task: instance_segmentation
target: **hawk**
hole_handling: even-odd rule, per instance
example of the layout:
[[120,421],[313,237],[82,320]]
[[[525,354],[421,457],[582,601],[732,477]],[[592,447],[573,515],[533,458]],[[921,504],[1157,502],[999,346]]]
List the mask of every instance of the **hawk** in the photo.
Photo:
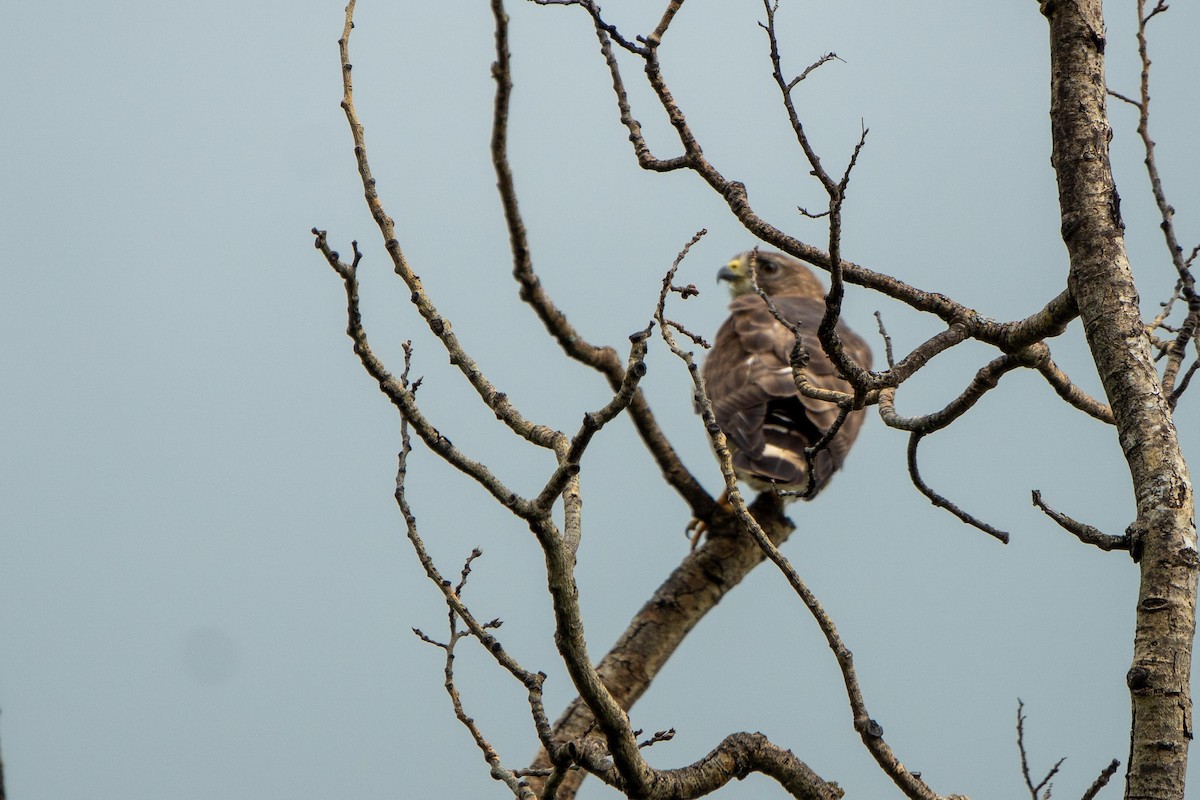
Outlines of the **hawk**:
[[[766,303],[752,290],[751,263],[755,258],[755,277],[782,317],[797,324],[809,359],[806,372],[813,386],[850,393],[853,387],[837,373],[817,338],[817,328],[825,311],[825,288],[811,270],[798,260],[784,254],[747,252],[736,257],[718,271],[718,280],[729,281],[731,296],[730,315],[717,332],[714,344],[703,365],[702,376],[719,426],[725,434],[738,478],[757,489],[804,490],[808,480],[808,462],[803,451],[816,443],[836,420],[839,412],[836,404],[802,396],[795,385],[790,359],[796,336],[777,320]],[[814,489],[810,498],[820,491],[841,466],[864,421],[865,410],[852,410],[833,439],[814,458]],[[849,357],[869,369],[872,355],[864,340],[839,321],[836,328]]]

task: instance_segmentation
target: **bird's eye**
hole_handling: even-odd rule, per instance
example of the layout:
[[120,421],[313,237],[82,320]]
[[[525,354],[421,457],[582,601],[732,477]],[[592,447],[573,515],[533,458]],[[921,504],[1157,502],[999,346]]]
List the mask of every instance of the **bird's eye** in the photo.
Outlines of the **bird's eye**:
[[778,272],[779,266],[773,262],[769,261],[763,261],[758,263],[758,270],[767,275],[772,275]]

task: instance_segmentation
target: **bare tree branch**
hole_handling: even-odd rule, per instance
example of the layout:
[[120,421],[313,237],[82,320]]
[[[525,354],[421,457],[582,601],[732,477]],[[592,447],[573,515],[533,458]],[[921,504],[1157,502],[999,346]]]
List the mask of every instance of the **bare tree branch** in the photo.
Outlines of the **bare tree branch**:
[[1116,431],[1130,474],[1138,514],[1132,526],[1138,539],[1131,545],[1141,573],[1131,669],[1127,679],[1132,705],[1131,747],[1126,783],[1127,797],[1182,797],[1186,778],[1188,748],[1192,738],[1190,680],[1195,628],[1197,549],[1191,481],[1172,417],[1169,398],[1156,371],[1125,246],[1121,214],[1107,146],[1111,136],[1105,94],[1105,25],[1101,0],[1081,0],[1071,3],[1040,0],[1040,8],[1049,23],[1050,45],[1052,163],[1057,177],[1062,237],[1070,258],[1068,286],[1079,311],[1090,352],[1113,412]]
[[1092,526],[1077,521],[1066,515],[1054,510],[1043,502],[1040,490],[1032,490],[1032,503],[1063,528],[1074,535],[1084,543],[1093,545],[1105,551],[1120,550],[1129,550],[1131,545],[1129,536],[1118,536],[1107,534]]
[[363,326],[358,293],[357,267],[362,256],[354,241],[354,260],[349,264],[340,261],[338,253],[328,246],[326,232],[313,229],[316,246],[342,278],[347,296],[348,334],[354,343],[354,350],[366,370],[377,382],[384,393],[416,431],[427,446],[453,466],[475,480],[503,505],[522,518],[531,519],[536,513],[531,503],[506,486],[483,464],[470,458],[443,436],[422,413],[415,400],[413,392],[391,374],[373,352]]
[[[464,564],[458,584],[452,588],[449,581],[442,577],[425,548],[416,526],[416,520],[408,504],[405,492],[408,454],[411,450],[407,418],[401,417],[401,449],[398,459],[395,497],[405,521],[408,537],[429,579],[440,588],[449,609],[449,640],[445,643],[436,642],[418,629],[412,629],[419,639],[445,650],[444,686],[451,699],[456,718],[467,728],[491,769],[491,777],[504,783],[520,800],[534,800],[535,795],[526,782],[515,773],[502,765],[499,755],[486,739],[474,721],[465,711],[455,684],[453,671],[454,649],[460,639],[467,635],[474,635],[500,665],[525,686],[536,731],[548,742],[549,726],[542,700],[542,684],[546,675],[530,673],[509,656],[497,640],[488,632],[488,628],[498,627],[498,623],[479,624],[462,603],[461,596],[466,584],[472,561],[482,553],[476,548]],[[405,344],[405,369],[400,382],[406,388],[410,387],[407,377],[411,349]],[[468,631],[457,631],[457,619],[463,619]]]
[[1099,791],[1107,785],[1109,781],[1116,772],[1120,764],[1119,760],[1113,759],[1102,771],[1098,777],[1082,796],[1081,800],[1094,800]]
[[1096,419],[1110,425],[1115,424],[1111,406],[1091,397],[1077,387],[1063,371],[1058,367],[1050,356],[1049,349],[1041,345],[1045,357],[1036,359],[1033,365],[1062,399]]
[[885,361],[890,370],[895,365],[892,339],[886,329],[881,312],[877,311],[873,314],[876,317],[878,330],[883,341],[885,349]]
[[[1189,367],[1171,395],[1170,400],[1171,407],[1173,408],[1188,387],[1193,377],[1200,366],[1200,356]],[[1197,352],[1200,352],[1200,341],[1196,344]]]
[[[1049,800],[1051,792],[1050,781],[1057,773],[1066,758],[1061,758],[1054,764],[1042,780],[1035,785],[1032,779],[1028,764],[1026,749],[1024,743],[1024,723],[1026,718],[1023,713],[1023,703],[1018,697],[1018,707],[1016,728],[1017,732],[1017,743],[1020,756],[1022,773],[1027,787],[1031,795],[1031,800]],[[1046,789],[1044,796],[1040,796],[1042,788]]]
[[921,493],[927,497],[934,506],[945,509],[965,523],[987,533],[1005,544],[1009,542],[1010,536],[1007,532],[1000,530],[962,510],[952,502],[930,488],[920,476],[917,460],[917,446],[925,434],[919,431],[914,431],[910,436],[907,454],[909,474],[914,485]]
[[1000,378],[1009,372],[1022,366],[1022,360],[1012,355],[1003,355],[994,359],[979,370],[965,390],[942,409],[936,412],[918,417],[906,417],[898,414],[894,408],[896,388],[883,389],[879,394],[879,410],[881,419],[891,428],[926,434],[945,428],[971,408],[989,391],[997,386]]
[[[507,153],[508,121],[512,88],[507,17],[501,0],[492,0],[491,4],[495,25],[496,60],[492,71],[497,86],[494,100],[491,155],[509,236],[513,260],[513,276],[520,285],[520,296],[534,311],[550,334],[570,357],[601,372],[616,391],[628,375],[614,349],[589,344],[550,298],[534,270],[529,242],[519,208],[515,185]],[[694,514],[708,513],[714,501],[685,466],[659,426],[643,394],[636,390],[628,403],[631,419],[666,480],[688,503]]]
[[[757,566],[765,559],[755,542],[740,533],[740,526],[730,511],[720,510],[708,519],[708,538],[698,547],[689,553],[631,620],[626,629],[597,666],[597,671],[623,708],[630,709],[645,692],[693,627]],[[763,493],[750,508],[774,542],[781,543],[793,532],[793,526],[782,514],[782,503],[769,493]],[[554,724],[554,740],[559,741],[581,739],[595,724],[587,704],[577,697]],[[572,797],[584,775],[574,773],[563,778],[564,790],[555,795],[539,792],[543,796]],[[534,762],[534,768],[550,764],[549,755],[544,749]]]
[[[536,800],[534,793],[529,787],[514,771],[504,768],[499,755],[491,744],[485,738],[475,720],[466,713],[454,677],[455,647],[461,639],[470,635],[469,631],[460,631],[456,629],[457,618],[456,611],[450,610],[450,639],[445,643],[437,643],[416,628],[413,633],[426,642],[445,650],[444,678],[444,687],[450,698],[455,716],[468,731],[490,767],[492,777],[505,783],[515,796],[524,800]],[[455,594],[461,596],[461,591],[465,583],[465,579],[455,588]],[[480,552],[476,550],[472,557]],[[468,569],[464,568],[464,575]]]
[[720,429],[692,354],[683,350],[676,344],[668,326],[662,325],[663,306],[671,278],[679,262],[678,258],[664,282],[657,313],[662,337],[674,354],[684,362],[690,373],[704,425],[718,458],[729,501],[738,520],[768,558],[778,567],[817,623],[837,661],[851,708],[854,727],[867,749],[883,770],[905,795],[913,800],[935,800],[939,797],[916,775],[905,768],[884,740],[882,727],[869,715],[855,671],[851,652],[842,641],[832,620],[803,580],[750,512],[741,494],[725,436]]
[[1162,377],[1163,390],[1170,395],[1173,393],[1177,376],[1188,345],[1200,322],[1200,299],[1195,290],[1195,281],[1178,240],[1174,225],[1175,208],[1167,201],[1155,155],[1155,144],[1149,132],[1150,100],[1149,82],[1151,61],[1149,57],[1146,27],[1151,18],[1167,10],[1168,6],[1160,0],[1150,12],[1145,11],[1146,0],[1137,0],[1138,17],[1137,40],[1141,64],[1140,83],[1140,102],[1134,103],[1139,112],[1137,131],[1143,143],[1145,154],[1144,162],[1150,182],[1151,191],[1162,220],[1160,225],[1171,260],[1179,276],[1179,292],[1188,305],[1188,314],[1176,338],[1167,352],[1167,361]]
[[768,35],[770,57],[773,77],[782,97],[794,135],[812,169],[812,174],[820,181],[833,202],[838,193],[837,184],[824,169],[818,155],[810,143],[792,99],[792,91],[801,80],[822,64],[836,57],[831,54],[825,56],[813,65],[809,67],[798,77],[790,81],[784,78],[775,25],[775,14],[778,8],[778,1],[762,0],[766,16],[766,24],[759,23]]
[[394,222],[383,208],[367,158],[364,130],[355,110],[351,77],[352,67],[349,56],[349,39],[353,26],[353,14],[356,0],[348,0],[342,37],[339,41],[342,69],[343,91],[342,107],[348,121],[355,146],[354,150],[365,198],[372,215],[379,228],[396,273],[402,278],[411,292],[411,299],[432,332],[441,341],[454,365],[458,367],[490,410],[516,434],[541,447],[553,448],[561,435],[543,426],[539,426],[524,418],[508,399],[506,394],[497,390],[484,376],[475,362],[460,345],[448,321],[439,312],[424,290],[420,280],[407,262],[396,236]]
[[[469,731],[495,776],[519,798],[570,797],[588,772],[632,797],[697,798],[753,771],[769,775],[795,797],[832,798],[842,794],[790,753],[757,734],[733,733],[695,765],[659,771],[645,763],[641,750],[674,734],[663,730],[640,742],[627,714],[676,647],[708,609],[764,556],[774,562],[818,624],[840,668],[855,728],[870,754],[907,797],[934,800],[938,796],[894,755],[866,708],[851,656],[829,616],[777,545],[791,532],[779,498],[765,492],[748,508],[693,359],[675,340],[676,332],[702,346],[703,338],[665,316],[667,294],[695,294],[670,282],[699,233],[679,255],[664,280],[655,315],[662,339],[689,369],[702,417],[725,481],[733,512],[719,510],[667,441],[639,390],[651,327],[632,335],[629,358],[585,342],[545,292],[535,272],[506,149],[511,88],[507,21],[502,0],[490,0],[496,24],[495,98],[491,147],[520,294],[567,355],[603,373],[614,393],[569,436],[525,418],[464,350],[407,262],[371,177],[362,128],[354,108],[348,45],[355,2],[350,0],[340,43],[344,102],[365,196],[393,264],[423,319],[484,404],[516,435],[555,454],[557,464],[535,499],[524,499],[443,437],[422,413],[407,377],[411,350],[405,346],[405,371],[397,380],[373,353],[362,325],[357,285],[358,245],[348,265],[329,247],[325,232],[313,229],[316,246],[345,284],[349,333],[361,362],[402,415],[402,441],[396,495],[418,558],[448,604],[450,637],[445,643],[414,632],[446,653],[445,682],[457,718]],[[1135,709],[1129,791],[1139,796],[1178,795],[1157,790],[1164,775],[1182,791],[1192,707],[1187,687],[1194,622],[1196,556],[1191,491],[1169,413],[1200,365],[1184,368],[1188,348],[1200,344],[1200,307],[1190,269],[1200,246],[1186,260],[1177,240],[1150,139],[1146,24],[1168,6],[1161,0],[1149,11],[1138,0],[1141,99],[1108,93],[1136,107],[1152,189],[1187,311],[1182,323],[1169,322],[1172,299],[1150,326],[1129,313],[1137,304],[1121,238],[1122,222],[1107,159],[1108,131],[1103,88],[1104,27],[1098,0],[1039,0],[1051,28],[1054,165],[1059,179],[1063,237],[1072,258],[1069,287],[1027,318],[999,323],[949,298],[856,264],[842,257],[842,213],[850,177],[866,141],[865,125],[840,178],[825,171],[796,110],[792,93],[813,71],[837,57],[827,53],[794,77],[785,78],[775,24],[778,2],[764,1],[772,73],[799,147],[828,196],[828,232],[825,251],[776,229],[751,208],[746,188],[711,165],[662,75],[661,45],[684,1],[670,0],[651,34],[625,38],[591,0],[533,0],[540,5],[579,5],[590,15],[613,85],[618,111],[640,166],[653,171],[692,170],[720,195],[748,231],[783,251],[829,271],[832,280],[817,339],[854,392],[824,392],[805,379],[806,354],[797,338],[791,366],[800,393],[839,404],[839,417],[807,453],[810,459],[832,438],[850,411],[876,402],[887,426],[910,431],[907,462],[913,483],[931,502],[1006,543],[1009,535],[969,515],[926,485],[918,470],[917,447],[923,436],[952,424],[1015,368],[1035,369],[1067,404],[1115,427],[1132,473],[1139,515],[1124,537],[1111,536],[1047,507],[1034,490],[1033,503],[1077,538],[1104,550],[1129,549],[1143,567],[1134,661],[1128,680]],[[442,578],[426,553],[404,493],[410,425],[428,446],[528,524],[543,551],[554,615],[555,642],[579,697],[552,727],[542,704],[542,673],[529,673],[507,655],[492,633],[500,622],[478,622],[460,600],[478,550],[465,561],[456,585]],[[711,518],[709,541],[685,559],[597,667],[588,654],[573,571],[584,524],[578,476],[582,457],[598,430],[627,410],[665,478],[701,518]],[[529,770],[508,770],[463,706],[453,679],[454,647],[468,635],[477,638],[498,664],[525,686],[542,754]],[[879,316],[887,353],[887,369],[872,371],[848,357],[836,332],[846,283],[864,286],[941,320],[945,328],[898,359]],[[1000,350],[944,408],[915,418],[895,413],[896,388],[937,356],[969,338]],[[631,108],[612,43],[641,59],[647,80],[678,139],[682,154],[661,160],[651,153]],[[1087,395],[1054,363],[1045,340],[1058,335],[1080,315],[1111,406]],[[1025,752],[1023,707],[1019,702],[1017,728],[1023,775],[1033,800],[1047,800],[1061,760],[1035,785]],[[1084,795],[1092,798],[1116,771],[1115,760]],[[1170,607],[1174,627],[1164,632],[1153,613]],[[561,497],[565,514],[561,532],[551,514]],[[1146,720],[1183,720],[1164,732]],[[1151,348],[1166,362],[1158,377]]]
[[[686,168],[694,171],[722,197],[746,229],[761,240],[795,257],[830,271],[833,267],[828,253],[790,236],[761,218],[750,208],[744,184],[726,178],[706,159],[680,108],[666,85],[658,59],[658,43],[633,51],[644,60],[647,79],[683,146],[683,154],[672,159],[659,159],[650,152],[638,123],[632,114],[618,63],[612,55],[610,37],[615,27],[603,21],[596,6],[584,0],[565,4],[582,6],[591,14],[612,79],[622,124],[626,125],[639,165],[644,169],[661,172]],[[846,282],[868,287],[920,310],[936,315],[951,325],[965,327],[964,335],[1009,350],[1018,349],[1046,337],[1059,335],[1077,314],[1071,295],[1065,291],[1050,301],[1042,310],[1027,318],[1010,323],[998,323],[942,295],[917,289],[891,276],[875,272],[848,261],[838,260]],[[900,382],[885,374],[875,374],[866,388],[881,388]]]

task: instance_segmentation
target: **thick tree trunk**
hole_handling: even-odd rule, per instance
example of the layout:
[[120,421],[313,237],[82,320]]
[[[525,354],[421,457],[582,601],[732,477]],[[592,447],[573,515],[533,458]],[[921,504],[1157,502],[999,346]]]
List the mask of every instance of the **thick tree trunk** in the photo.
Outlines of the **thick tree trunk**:
[[1192,724],[1189,686],[1195,621],[1197,558],[1192,490],[1167,399],[1161,390],[1124,245],[1123,228],[1108,153],[1111,131],[1107,121],[1104,64],[1105,36],[1101,0],[1041,0],[1041,7],[1050,24],[1052,160],[1058,179],[1063,238],[1070,255],[1069,287],[1077,303],[1095,364],[1114,413],[1120,443],[1130,469],[1138,516],[1131,529],[1141,570],[1132,666],[1127,677],[1132,703],[1131,749],[1127,775],[1126,798],[1182,799]]

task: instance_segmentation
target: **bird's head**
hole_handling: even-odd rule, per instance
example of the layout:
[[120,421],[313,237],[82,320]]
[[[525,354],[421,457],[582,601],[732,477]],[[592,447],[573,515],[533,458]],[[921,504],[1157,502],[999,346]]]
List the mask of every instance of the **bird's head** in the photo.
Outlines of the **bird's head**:
[[753,292],[751,273],[752,261],[758,285],[768,295],[800,295],[821,298],[825,292],[825,287],[810,269],[797,259],[782,253],[747,251],[735,257],[719,270],[717,276],[718,281],[728,281],[731,296],[736,297]]

